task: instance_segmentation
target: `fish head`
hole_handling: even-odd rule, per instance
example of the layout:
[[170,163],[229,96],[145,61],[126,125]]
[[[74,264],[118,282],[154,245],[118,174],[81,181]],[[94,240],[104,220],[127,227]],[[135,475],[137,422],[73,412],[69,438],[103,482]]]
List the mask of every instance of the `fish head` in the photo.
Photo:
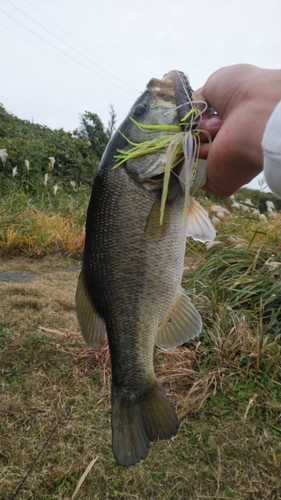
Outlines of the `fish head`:
[[[146,90],[135,103],[124,123],[125,127],[124,135],[129,139],[130,143],[125,146],[125,150],[129,153],[126,162],[126,168],[128,172],[137,182],[142,183],[144,188],[152,190],[162,188],[164,175],[166,164],[166,152],[165,147],[161,147],[162,140],[172,129],[174,133],[180,132],[178,116],[176,111],[173,90],[170,85],[163,85],[161,81],[154,79],[149,82]],[[142,154],[145,150],[152,151],[147,154]],[[123,132],[122,126],[119,131]]]
[[[145,187],[152,186],[160,185],[164,178],[159,177],[165,172],[167,161],[166,153],[168,144],[172,138],[189,128],[197,126],[194,116],[189,114],[194,107],[194,94],[187,78],[181,71],[170,71],[161,79],[152,78],[148,83],[146,89],[135,102],[125,119],[110,141],[101,161],[101,169],[104,164],[111,165],[118,164],[118,159],[123,158],[120,163],[135,180],[141,183],[145,183]],[[180,171],[180,161],[177,157],[177,165],[176,174]]]
[[[121,168],[126,171],[127,176],[149,191],[161,191],[160,225],[162,224],[165,206],[166,202],[180,196],[184,196],[183,220],[191,217],[189,209],[192,198],[201,186],[205,184],[206,178],[205,172],[206,168],[205,164],[199,161],[197,156],[198,146],[198,137],[196,133],[202,114],[208,106],[204,98],[194,93],[186,75],[180,71],[172,70],[161,79],[152,78],[148,83],[146,89],[137,99],[122,124],[112,137],[102,158],[98,172],[110,168],[117,171]],[[214,232],[208,231],[206,238],[210,239],[214,237]],[[199,221],[195,227],[201,226]]]

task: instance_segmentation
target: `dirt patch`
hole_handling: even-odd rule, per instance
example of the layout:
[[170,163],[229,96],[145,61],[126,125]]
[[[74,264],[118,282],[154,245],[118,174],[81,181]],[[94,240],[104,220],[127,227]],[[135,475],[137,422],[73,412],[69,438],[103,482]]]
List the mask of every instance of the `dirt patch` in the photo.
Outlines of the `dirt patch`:
[[20,258],[4,259],[1,261],[0,282],[13,283],[27,283],[33,280],[40,275],[52,273],[51,274],[63,272],[72,273],[79,273],[81,267],[81,263],[71,259],[54,257],[46,257],[39,259],[26,259],[19,257]]
[[36,274],[34,273],[23,272],[17,271],[8,271],[4,272],[0,272],[0,280],[1,282],[20,283],[24,283],[32,281],[36,276]]

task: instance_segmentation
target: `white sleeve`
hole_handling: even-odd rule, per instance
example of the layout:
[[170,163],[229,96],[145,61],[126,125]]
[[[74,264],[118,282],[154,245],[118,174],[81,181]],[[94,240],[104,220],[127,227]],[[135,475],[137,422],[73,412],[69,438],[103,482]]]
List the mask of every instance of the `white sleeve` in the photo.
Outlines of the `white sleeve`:
[[262,141],[262,146],[264,153],[264,174],[266,182],[271,191],[281,198],[281,100],[273,112],[266,126]]

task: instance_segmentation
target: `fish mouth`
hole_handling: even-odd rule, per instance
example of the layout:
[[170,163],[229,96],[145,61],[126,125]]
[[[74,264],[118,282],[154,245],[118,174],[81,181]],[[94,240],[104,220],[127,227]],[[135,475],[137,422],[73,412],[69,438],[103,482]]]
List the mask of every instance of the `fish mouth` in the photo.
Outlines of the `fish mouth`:
[[194,104],[199,110],[198,101],[202,102],[206,100],[202,96],[196,95],[191,86],[188,77],[183,72],[176,70],[171,70],[163,76],[162,81],[155,78],[150,80],[146,88],[157,97],[165,101],[170,101],[175,105],[175,109],[177,113],[179,124],[183,131],[189,130],[197,127],[197,124],[190,112],[194,108]]
[[[133,110],[132,122],[142,131],[144,139],[143,143],[140,139],[132,142],[133,148],[128,148],[128,154],[120,149],[120,156],[115,158],[121,160],[115,166],[115,168],[126,161],[128,170],[135,181],[141,184],[147,189],[152,190],[164,187],[166,197],[169,180],[179,180],[181,186],[184,187],[184,180],[183,170],[187,164],[187,157],[194,158],[195,148],[195,141],[189,138],[198,127],[202,112],[202,106],[205,110],[206,100],[193,92],[187,76],[182,71],[172,70],[164,75],[162,79],[153,78],[148,82],[146,91],[153,96],[151,108],[160,108],[159,114],[156,110],[146,125],[145,118],[135,120],[136,111],[146,110],[148,106],[140,108],[139,103]],[[147,160],[131,167],[127,161],[152,153],[151,160]],[[148,132],[153,132],[151,139],[145,140]],[[130,159],[130,153],[133,149],[133,153]],[[154,152],[158,156],[153,156]]]
[[[165,172],[158,174],[147,179],[142,183],[143,187],[149,190],[160,189],[162,189],[164,184]],[[182,159],[172,170],[171,168],[171,173],[178,179],[184,163],[184,159]]]
[[[182,132],[192,131],[198,127],[198,123],[200,119],[200,113],[193,113],[194,107],[198,111],[204,107],[206,101],[203,97],[198,95],[193,91],[188,78],[183,72],[176,70],[171,70],[163,76],[162,80],[154,79],[156,78],[151,79],[147,86],[147,89],[162,101],[170,101],[177,116],[177,120]],[[180,156],[175,158],[175,166],[170,170],[178,178],[184,165],[184,158]],[[152,184],[159,184],[164,182],[165,172],[150,177],[149,180]]]
[[163,82],[170,81],[174,91],[174,96],[179,123],[182,129],[185,130],[189,129],[190,127],[190,113],[193,107],[193,91],[191,87],[190,83],[187,77],[183,72],[177,70],[173,70],[163,76]]
[[[182,169],[184,163],[184,159],[182,159],[170,170],[178,177]],[[162,181],[164,180],[165,172],[158,174],[149,178],[149,180],[156,182]]]
[[[193,130],[198,127],[200,116],[209,106],[205,98],[201,95],[195,93],[191,86],[187,75],[180,71],[176,70],[172,70],[163,77],[163,81],[170,81],[174,91],[174,97],[179,123],[183,131]],[[192,111],[195,107],[199,112],[197,116],[192,115]]]

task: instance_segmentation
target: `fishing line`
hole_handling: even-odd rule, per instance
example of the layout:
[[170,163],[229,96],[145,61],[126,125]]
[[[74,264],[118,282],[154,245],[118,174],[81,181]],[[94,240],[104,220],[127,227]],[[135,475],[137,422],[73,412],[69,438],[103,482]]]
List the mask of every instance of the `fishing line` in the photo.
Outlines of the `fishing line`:
[[46,43],[54,48],[66,56],[93,73],[100,78],[108,82],[115,87],[124,91],[128,94],[134,95],[133,94],[122,87],[121,87],[104,76],[97,73],[92,69],[87,66],[77,59],[58,47],[40,35],[38,34],[33,30],[29,28],[23,23],[19,21],[14,17],[9,14],[2,9],[1,8],[2,13],[11,19],[19,25],[23,27],[34,35],[42,40]]
[[42,454],[56,430],[72,403],[73,403],[74,399],[72,398],[67,404],[65,409],[56,423],[49,434],[42,447],[33,461],[30,465],[25,475],[19,484],[15,492],[10,498],[10,500],[15,500],[15,499],[25,483],[28,477],[35,467],[40,458]]
[[[60,29],[62,31],[69,37],[81,46],[86,49],[97,58],[107,65],[108,66],[114,71],[114,74],[107,72],[108,73],[115,78],[115,76],[117,72],[120,76],[124,77],[124,74],[123,74],[115,67],[110,64],[104,59],[94,52],[87,46],[82,43],[75,37],[62,27],[36,7],[28,0],[25,0],[26,4],[27,3],[40,14],[46,18],[50,22]],[[126,75],[126,80],[130,81],[134,86],[138,86],[138,84],[132,80]],[[73,18],[72,18],[68,16],[68,20],[69,18],[73,23]],[[129,87],[135,91],[135,87]],[[127,83],[122,80],[122,82],[129,86]],[[107,71],[104,68],[103,71]],[[65,13],[64,16],[65,18]]]
[[[43,48],[33,42],[4,24],[4,23],[0,22],[1,27],[2,26],[17,36],[23,39],[45,53],[52,57],[56,59],[73,70],[74,71],[80,74],[94,82],[99,85],[102,85],[104,89],[105,88],[109,89],[112,93],[112,88],[111,88],[107,85],[96,80],[90,76],[85,73],[84,73],[73,66],[72,66],[55,55]],[[128,100],[128,95],[123,94],[114,88],[114,92],[123,98],[126,97]]]
[[[78,55],[83,57],[98,68],[108,74],[112,77],[113,76],[110,72],[103,68],[85,55],[66,42],[44,26],[27,14],[21,9],[13,4],[10,0],[4,0],[8,3],[27,18],[31,20],[34,23],[41,28],[42,28],[49,34],[58,40],[72,50],[78,54]],[[122,83],[122,84],[127,86],[136,92],[140,92],[139,91],[129,85],[114,75],[115,80],[117,80]],[[99,77],[104,78],[103,76],[97,73]],[[123,90],[125,90],[124,87]]]

